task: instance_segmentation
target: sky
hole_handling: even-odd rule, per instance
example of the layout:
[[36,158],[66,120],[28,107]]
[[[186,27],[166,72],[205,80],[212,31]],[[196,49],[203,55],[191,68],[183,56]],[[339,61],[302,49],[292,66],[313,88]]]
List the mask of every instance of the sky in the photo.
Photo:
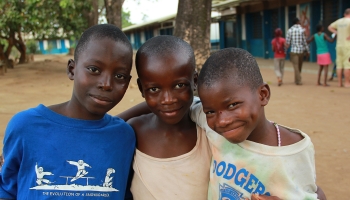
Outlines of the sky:
[[123,9],[127,11],[130,11],[130,21],[135,24],[136,24],[152,20],[173,14],[177,13],[178,0],[125,0],[123,5]]

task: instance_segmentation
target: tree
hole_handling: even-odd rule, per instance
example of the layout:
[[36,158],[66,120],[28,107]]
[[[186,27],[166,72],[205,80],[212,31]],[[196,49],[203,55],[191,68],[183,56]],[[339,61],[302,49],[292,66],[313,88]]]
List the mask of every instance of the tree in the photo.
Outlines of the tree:
[[126,12],[127,11],[122,10],[122,28],[132,25],[133,25],[130,21],[130,11]]
[[109,24],[113,24],[120,28],[122,27],[122,6],[124,2],[124,0],[103,0],[105,1],[106,13],[106,17],[107,21]]
[[176,17],[175,24],[174,35],[184,40],[190,44],[193,48],[196,59],[196,67],[199,72],[203,64],[210,54],[210,36],[211,14],[211,8],[212,0],[179,0],[177,16]]
[[86,4],[84,0],[77,0],[73,1],[69,0],[47,0],[43,1],[37,0],[4,0],[0,2],[0,39],[2,39],[0,43],[0,59],[4,62],[6,67],[12,67],[9,61],[9,57],[12,47],[17,48],[20,53],[19,63],[24,63],[26,59],[26,47],[22,35],[25,34],[30,34],[35,38],[45,39],[62,38],[76,38],[80,36],[81,32],[87,28],[87,19],[83,17],[83,12],[87,10],[91,10],[91,4]]
[[95,0],[87,0],[86,3],[91,5],[91,9],[90,10],[86,10],[83,12],[83,16],[84,15],[86,19],[87,17],[88,28],[97,24],[98,24],[99,14],[99,1]]

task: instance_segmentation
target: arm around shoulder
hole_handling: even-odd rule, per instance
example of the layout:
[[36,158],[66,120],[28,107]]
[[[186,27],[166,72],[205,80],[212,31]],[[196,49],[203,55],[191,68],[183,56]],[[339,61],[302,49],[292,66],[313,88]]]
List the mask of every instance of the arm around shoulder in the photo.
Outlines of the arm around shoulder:
[[135,117],[145,114],[151,113],[151,111],[147,105],[146,102],[141,102],[143,103],[140,103],[119,114],[116,116],[126,121],[127,121],[132,118]]

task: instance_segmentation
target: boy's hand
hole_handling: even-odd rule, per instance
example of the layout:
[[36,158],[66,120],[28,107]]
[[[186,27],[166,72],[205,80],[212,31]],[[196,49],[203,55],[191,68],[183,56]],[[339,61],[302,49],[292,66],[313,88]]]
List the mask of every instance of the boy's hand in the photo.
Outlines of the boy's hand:
[[[252,194],[251,199],[252,200],[281,200],[281,199],[275,196],[269,196],[256,194]],[[248,200],[247,197],[246,200]]]
[[317,187],[317,189],[316,193],[318,197],[319,200],[326,200],[327,199],[325,194],[322,189],[322,187],[321,189],[318,185]]

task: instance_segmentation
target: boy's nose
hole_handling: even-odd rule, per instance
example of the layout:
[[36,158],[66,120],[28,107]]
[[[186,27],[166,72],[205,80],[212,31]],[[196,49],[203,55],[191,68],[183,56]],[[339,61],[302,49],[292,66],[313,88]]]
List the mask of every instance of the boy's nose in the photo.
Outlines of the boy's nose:
[[112,91],[113,87],[112,89],[112,82],[111,84],[112,78],[109,76],[101,76],[101,78],[99,82],[98,88],[105,91]]
[[232,123],[232,119],[228,116],[227,115],[225,112],[218,112],[217,117],[217,123],[216,123],[218,127],[225,127],[231,124]]
[[164,104],[168,104],[176,102],[176,98],[174,98],[174,97],[171,92],[172,91],[164,91],[162,95],[162,98],[161,103]]

